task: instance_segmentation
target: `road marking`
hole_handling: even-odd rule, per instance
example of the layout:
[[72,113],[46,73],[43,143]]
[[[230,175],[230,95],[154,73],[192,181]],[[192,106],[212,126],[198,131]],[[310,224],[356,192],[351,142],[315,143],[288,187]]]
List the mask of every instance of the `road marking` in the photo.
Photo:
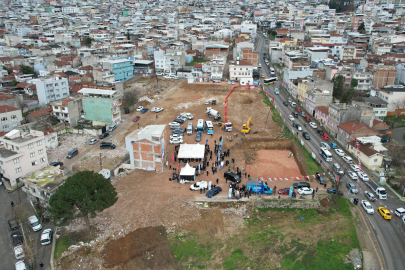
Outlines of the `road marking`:
[[[367,233],[371,241],[371,243],[374,249],[380,263],[381,269],[383,269],[383,264],[378,251],[377,250],[374,244],[373,239],[372,239],[370,234],[370,230],[364,217],[362,213],[358,209],[358,207],[356,207],[356,208],[360,214],[367,228]],[[374,230],[374,226],[372,225],[373,227]],[[369,223],[373,224],[371,222]]]

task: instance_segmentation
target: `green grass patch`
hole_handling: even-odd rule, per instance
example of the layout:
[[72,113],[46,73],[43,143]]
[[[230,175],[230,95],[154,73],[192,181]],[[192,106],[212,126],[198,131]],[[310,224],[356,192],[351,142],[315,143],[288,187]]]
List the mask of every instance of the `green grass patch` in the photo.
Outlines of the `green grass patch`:
[[63,235],[57,240],[56,244],[54,257],[56,261],[57,260],[62,256],[63,252],[67,251],[69,247],[69,238],[67,235]]
[[405,125],[405,116],[398,116],[400,117],[392,116],[386,116],[385,119],[385,121],[388,121],[394,123],[404,123]]
[[201,243],[196,235],[192,234],[184,234],[186,235],[176,236],[172,239],[172,250],[178,262],[192,262],[197,267],[205,264],[205,262],[209,261],[211,257],[213,250],[213,244],[208,242],[209,243]]
[[187,65],[192,66],[196,65],[194,64],[207,62],[210,60],[194,60],[196,61],[192,61]]
[[243,255],[243,253],[241,249],[236,249],[227,257],[225,259],[223,264],[223,268],[226,270],[240,269],[244,269],[244,267],[247,263],[249,259],[248,258],[247,256]]

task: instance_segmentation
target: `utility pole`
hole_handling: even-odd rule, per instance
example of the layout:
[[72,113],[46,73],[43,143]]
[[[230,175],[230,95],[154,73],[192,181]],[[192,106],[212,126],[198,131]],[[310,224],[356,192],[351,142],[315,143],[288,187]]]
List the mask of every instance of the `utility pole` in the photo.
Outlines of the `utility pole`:
[[100,153],[100,170],[102,170],[102,153]]

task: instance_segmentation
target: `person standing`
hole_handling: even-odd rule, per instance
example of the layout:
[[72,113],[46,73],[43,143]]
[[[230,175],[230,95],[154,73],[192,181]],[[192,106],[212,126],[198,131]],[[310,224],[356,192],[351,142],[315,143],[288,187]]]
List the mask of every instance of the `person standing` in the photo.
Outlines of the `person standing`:
[[41,269],[41,270],[45,269],[43,268],[44,266],[45,265],[41,262],[39,265]]
[[318,190],[318,185],[316,188],[316,193]]
[[218,185],[219,180],[217,177],[216,182]]

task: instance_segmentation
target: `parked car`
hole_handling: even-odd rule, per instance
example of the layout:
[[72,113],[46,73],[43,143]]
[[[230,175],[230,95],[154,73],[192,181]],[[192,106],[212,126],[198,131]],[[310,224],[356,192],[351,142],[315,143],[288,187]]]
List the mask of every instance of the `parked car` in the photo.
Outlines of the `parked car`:
[[206,193],[206,195],[209,199],[210,198],[218,194],[222,191],[222,188],[220,187],[217,187],[213,188]]
[[361,203],[361,205],[366,212],[366,213],[370,214],[374,214],[374,210],[371,204],[366,200],[362,200]]
[[183,139],[183,134],[181,133],[178,133],[170,135],[170,140],[175,139],[179,139],[179,138]]
[[402,208],[397,208],[394,213],[396,216],[400,218],[405,215],[405,208],[401,207]]
[[283,105],[288,106],[288,102],[287,101],[283,101]]
[[316,129],[317,127],[317,126],[314,122],[310,122],[309,124],[312,128]]
[[172,134],[180,134],[178,133],[184,134],[185,130],[180,128],[176,128],[172,130]]
[[191,185],[190,188],[190,190],[194,191],[196,190],[205,189],[203,188],[208,188],[208,186],[207,181],[200,181],[196,182],[197,183]]
[[27,268],[24,261],[19,261],[15,263],[15,269],[18,270],[27,270]]
[[358,189],[357,189],[356,185],[350,182],[346,182],[348,183],[346,185],[348,190],[352,190],[350,191],[354,194],[357,194],[358,193]]
[[101,142],[100,145],[100,149],[115,149],[116,146],[112,143],[108,142]]
[[343,156],[342,159],[349,164],[352,163],[353,163],[353,162],[352,158],[351,158],[347,156]]
[[345,155],[343,151],[340,149],[335,149],[335,151],[338,156],[343,157]]
[[143,108],[141,111],[142,114],[146,113],[149,109],[147,108]]
[[171,122],[170,124],[169,122],[169,126],[171,129],[175,129],[179,127],[180,127],[180,123],[176,122]]
[[306,140],[310,140],[310,136],[307,132],[303,132],[303,136]]
[[179,120],[187,121],[187,118],[184,116],[180,115],[179,117],[178,115],[176,119],[181,119]]
[[294,183],[293,186],[294,189],[298,189],[303,188],[305,187],[310,188],[310,184],[306,182],[296,182],[298,183]]
[[308,116],[304,116],[304,118],[307,122],[311,122],[311,118]]
[[157,112],[155,111],[159,108],[155,107],[152,107],[151,110],[151,112]]
[[205,103],[205,105],[210,105],[210,101],[208,99]]
[[170,140],[170,144],[176,144],[183,143],[183,138],[182,137],[180,138],[175,138]]
[[321,130],[317,130],[317,132],[319,135],[323,135],[325,133]]
[[67,155],[66,158],[70,159],[77,155],[79,154],[77,153],[79,153],[77,149],[75,149],[71,150]]
[[63,166],[63,162],[52,162],[50,165],[55,167],[58,166]]
[[[336,188],[328,188],[327,191],[329,194],[336,194]],[[339,190],[339,196],[343,196],[344,195],[342,191]]]
[[109,136],[109,133],[108,132],[104,132],[106,133],[101,133],[103,134],[99,135],[99,139],[103,139]]
[[350,166],[355,172],[359,172],[360,171],[360,167],[354,164],[350,164]]
[[89,142],[90,145],[92,145],[96,144],[99,140],[97,139],[91,139]]
[[297,107],[295,109],[298,113],[302,112],[301,108]]
[[379,207],[378,209],[379,213],[383,216],[384,219],[391,219],[392,217],[390,211],[384,207]]
[[294,121],[296,119],[291,115],[288,116],[288,117],[290,121]]
[[381,141],[383,143],[390,142],[390,139],[388,138],[382,138]]
[[241,182],[241,178],[236,174],[230,171],[226,171],[224,174],[224,178],[228,180],[229,181],[239,184]]
[[177,122],[177,123],[181,124],[185,122],[185,120],[181,119],[174,119],[173,122]]
[[52,229],[48,228],[50,229],[46,229],[42,232],[41,237],[41,245],[46,245],[51,243],[52,239]]
[[[290,189],[291,188],[282,188],[284,189],[279,189],[278,192],[278,194],[285,195],[289,195]],[[293,191],[292,195],[296,195],[296,193],[297,192]]]
[[108,126],[108,131],[111,132],[117,128],[116,124],[112,124]]
[[356,173],[351,171],[348,171],[348,173],[349,177],[353,180],[358,180],[358,177]]
[[21,232],[19,231],[14,231],[11,235],[12,242],[14,246],[18,246],[22,244],[23,242],[23,237]]
[[195,140],[196,142],[200,142],[201,140],[201,133],[197,133],[196,136]]
[[323,185],[326,184],[326,180],[323,174],[319,172],[318,171],[315,175],[316,179],[318,180],[319,184]]
[[365,196],[368,200],[373,202],[376,201],[376,198],[373,193],[372,193],[368,191],[364,191],[364,194]]
[[296,127],[298,131],[302,131],[303,130],[301,126],[302,125],[296,124],[295,127]]
[[314,190],[311,188],[304,187],[299,189],[298,188],[298,193],[302,195],[308,195],[312,194]]
[[140,116],[136,116],[133,118],[133,122],[136,122],[140,120]]
[[23,259],[25,257],[23,249],[23,246],[21,245],[17,245],[19,246],[14,247],[14,254],[16,259],[19,260]]
[[17,230],[19,227],[17,221],[14,219],[10,219],[12,220],[8,220],[8,224],[11,231]]
[[33,230],[34,231],[38,231],[42,229],[42,225],[40,223],[38,219],[35,215],[28,217],[28,219],[30,224]]
[[306,116],[305,112],[301,112],[300,114],[303,118],[304,117]]
[[[211,104],[214,105],[218,104],[217,103],[217,101],[216,100],[212,100]],[[219,82],[221,82],[220,79]]]
[[138,106],[136,110],[137,111],[142,111],[143,107],[144,106]]
[[329,144],[332,149],[337,149],[337,147],[336,143],[334,143],[330,142]]

